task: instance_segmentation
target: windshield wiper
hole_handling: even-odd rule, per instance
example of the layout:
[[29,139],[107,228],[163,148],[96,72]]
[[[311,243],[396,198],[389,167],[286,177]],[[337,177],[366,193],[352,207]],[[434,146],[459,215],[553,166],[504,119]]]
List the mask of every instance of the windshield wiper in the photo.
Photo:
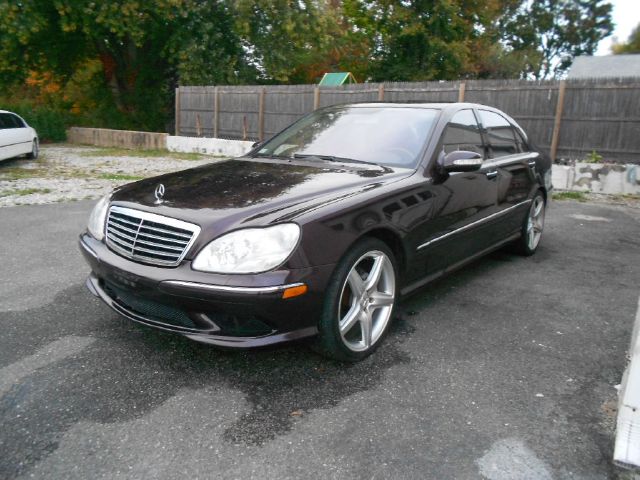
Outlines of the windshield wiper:
[[351,163],[372,165],[377,166],[381,166],[376,163],[344,157],[333,156],[329,155],[307,154],[294,154],[293,157],[300,159],[309,158],[311,157],[332,162]]
[[252,156],[254,158],[269,158],[282,159],[289,160],[289,161],[293,158],[290,156],[273,154],[261,153],[257,153]]

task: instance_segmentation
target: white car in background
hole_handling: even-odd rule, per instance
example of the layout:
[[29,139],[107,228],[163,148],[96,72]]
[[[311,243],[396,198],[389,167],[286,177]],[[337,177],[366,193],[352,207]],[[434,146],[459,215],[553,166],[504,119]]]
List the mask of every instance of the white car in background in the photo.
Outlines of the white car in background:
[[11,158],[26,154],[28,158],[34,159],[38,157],[38,153],[39,149],[37,132],[31,127],[19,116],[11,112],[0,110],[0,160]]

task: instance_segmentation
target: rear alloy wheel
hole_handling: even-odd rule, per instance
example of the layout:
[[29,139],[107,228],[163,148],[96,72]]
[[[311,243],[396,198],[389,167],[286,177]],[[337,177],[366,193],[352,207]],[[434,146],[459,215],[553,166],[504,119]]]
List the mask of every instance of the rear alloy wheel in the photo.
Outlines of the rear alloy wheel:
[[537,192],[536,196],[533,199],[528,214],[524,221],[522,229],[522,235],[516,244],[518,253],[527,256],[533,255],[537,249],[540,242],[544,227],[545,213],[545,201],[541,192]]
[[32,150],[31,152],[27,154],[27,158],[30,159],[37,159],[39,154],[39,149],[38,140],[34,139],[32,143]]
[[396,297],[396,269],[394,255],[384,243],[376,239],[366,239],[352,248],[338,265],[328,288],[323,314],[319,327],[320,332],[319,341],[321,352],[339,360],[356,361],[363,359],[376,348],[387,331],[392,318]]

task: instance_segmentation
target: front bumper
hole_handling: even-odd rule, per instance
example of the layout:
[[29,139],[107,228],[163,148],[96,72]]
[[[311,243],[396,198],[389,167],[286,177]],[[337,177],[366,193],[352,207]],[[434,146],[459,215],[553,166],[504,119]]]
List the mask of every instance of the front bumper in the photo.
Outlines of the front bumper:
[[[221,275],[192,271],[189,260],[174,268],[156,267],[137,263],[121,257],[87,234],[80,235],[80,248],[92,271],[86,283],[88,289],[116,312],[131,320],[157,329],[177,333],[200,342],[231,348],[253,348],[317,335],[317,325],[323,301],[324,291],[333,270],[333,265],[292,270],[284,270],[255,275]],[[283,300],[282,293],[285,288],[304,283],[308,288],[307,294]]]

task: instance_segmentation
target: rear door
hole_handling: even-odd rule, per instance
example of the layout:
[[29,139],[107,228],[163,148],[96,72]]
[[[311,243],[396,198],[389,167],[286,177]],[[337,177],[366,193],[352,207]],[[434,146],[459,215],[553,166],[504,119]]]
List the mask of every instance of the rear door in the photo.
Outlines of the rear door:
[[[424,273],[434,273],[453,265],[481,251],[491,245],[493,236],[487,224],[497,209],[497,170],[490,165],[474,172],[457,172],[442,176],[434,175],[427,188],[429,210],[411,235],[413,239],[412,243],[416,251],[415,274]],[[438,147],[441,157],[455,150],[475,151],[485,157],[487,155],[477,120],[472,109],[463,109],[454,114],[442,133]]]
[[12,114],[8,113],[0,113],[0,154],[3,159],[11,158],[30,151],[30,149],[25,151],[26,146],[30,144],[28,129],[24,128],[24,124],[19,118]]
[[481,109],[477,111],[487,144],[489,159],[486,164],[498,171],[497,184],[497,201],[500,214],[500,220],[496,225],[496,231],[500,237],[507,237],[519,231],[529,206],[529,200],[536,181],[535,174],[535,163],[538,153],[529,151],[526,143],[516,128],[502,115],[494,111]]
[[14,154],[17,155],[25,154],[30,152],[32,148],[32,137],[30,129],[29,129],[21,118],[14,114],[8,114],[10,118],[9,119],[13,124],[15,129],[14,133],[16,141]]
[[13,123],[10,119],[9,114],[0,112],[0,159],[4,159],[11,158],[13,155],[15,140],[15,132],[13,127]]

